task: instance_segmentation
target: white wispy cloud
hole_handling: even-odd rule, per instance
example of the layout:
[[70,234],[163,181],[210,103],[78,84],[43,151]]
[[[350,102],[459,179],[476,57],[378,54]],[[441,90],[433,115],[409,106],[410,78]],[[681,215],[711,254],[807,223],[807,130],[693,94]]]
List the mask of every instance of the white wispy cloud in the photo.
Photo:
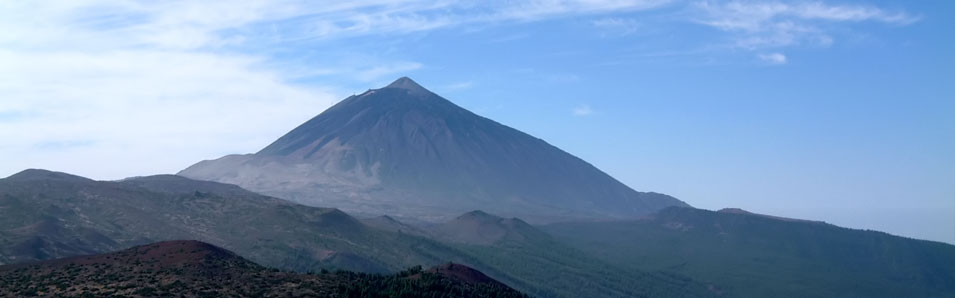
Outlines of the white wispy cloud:
[[766,63],[777,65],[786,64],[787,62],[787,58],[784,54],[780,53],[771,53],[767,54],[760,54],[756,56],[761,60]]
[[334,89],[313,84],[301,85],[290,82],[316,75],[333,75],[367,82],[425,67],[416,61],[383,61],[374,57],[330,65],[318,63],[304,66],[270,57],[269,47],[286,43],[379,34],[402,34],[477,24],[492,25],[612,11],[631,11],[655,7],[668,1],[648,0],[619,0],[440,1],[406,0],[326,1],[154,1],[56,0],[37,2],[0,1],[0,139],[0,155],[9,156],[0,167],[2,173],[9,174],[29,166],[68,171],[97,178],[115,179],[127,176],[176,171],[196,161],[225,154],[254,151],[297,124],[319,112],[339,98]]
[[696,22],[735,34],[736,38],[736,46],[749,49],[790,46],[801,44],[811,44],[827,46],[833,42],[833,38],[824,28],[827,24],[845,22],[878,22],[896,25],[907,25],[919,20],[919,17],[902,12],[891,12],[873,6],[855,5],[831,5],[821,2],[737,1],[702,1],[695,4],[698,11]]
[[595,27],[610,32],[617,35],[626,35],[634,33],[638,31],[641,25],[639,21],[631,18],[610,17],[607,17],[594,20],[590,23]]
[[469,25],[498,25],[513,22],[528,22],[562,17],[616,12],[640,11],[659,7],[672,2],[672,0],[554,0],[494,1],[442,1],[397,0],[393,1],[353,1],[316,10],[304,4],[297,8],[301,15],[286,22],[278,22],[278,25],[286,29],[279,38],[288,39],[315,39],[344,37],[369,34],[398,33],[409,33]]
[[453,90],[469,89],[470,88],[474,86],[474,82],[472,81],[465,81],[461,82],[457,82],[446,86],[446,89]]
[[584,104],[574,108],[571,113],[575,116],[589,116],[594,114],[594,110],[589,106],[591,105]]
[[366,81],[374,81],[386,76],[405,73],[421,68],[423,64],[415,62],[395,62],[384,65],[380,65],[358,70],[356,76],[359,80]]
[[650,9],[669,3],[669,0],[571,0],[473,1],[375,0],[316,3],[312,1],[268,1],[254,0],[238,2],[78,0],[74,1],[0,2],[0,25],[4,29],[0,34],[0,44],[25,48],[40,48],[56,44],[73,48],[106,49],[118,46],[154,46],[172,49],[191,49],[232,45],[249,41],[249,39],[279,41],[340,37],[367,34],[404,33],[431,30],[467,24],[532,21],[563,16]]
[[252,151],[331,104],[338,97],[321,89],[290,85],[282,81],[280,74],[255,68],[257,61],[248,57],[184,53],[133,51],[104,54],[62,53],[19,53],[0,50],[0,91],[6,95],[0,102],[0,110],[23,115],[17,119],[0,124],[0,138],[5,140],[0,152],[11,158],[5,160],[3,170],[8,172],[30,167],[48,168],[105,178],[175,171],[196,161],[227,153],[238,153]]
[[513,20],[535,20],[543,18],[572,14],[577,15],[612,11],[619,12],[642,10],[656,8],[674,2],[671,0],[533,0],[529,1],[488,1],[492,7],[498,7],[497,11],[487,16],[482,16],[478,18],[496,21]]

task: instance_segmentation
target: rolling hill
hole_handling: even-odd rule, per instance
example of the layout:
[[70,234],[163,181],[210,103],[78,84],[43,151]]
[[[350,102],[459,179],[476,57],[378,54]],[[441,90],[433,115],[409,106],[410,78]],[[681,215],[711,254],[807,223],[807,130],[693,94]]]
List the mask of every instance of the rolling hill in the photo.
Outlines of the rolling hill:
[[503,218],[481,211],[472,211],[459,216],[453,220],[430,227],[429,232],[437,239],[472,256],[483,264],[509,274],[498,279],[533,296],[546,297],[715,297],[719,294],[708,289],[706,284],[679,274],[661,271],[630,268],[607,262],[565,244],[537,228],[517,218]]
[[614,222],[560,223],[541,227],[563,243],[598,257],[603,261],[634,269],[673,272],[713,285],[728,297],[955,297],[955,246],[942,243],[904,238],[880,232],[848,229],[820,222],[776,217],[751,213],[737,209],[725,209],[718,212],[688,208],[669,208],[642,220]]
[[337,209],[310,207],[246,191],[238,186],[168,175],[130,178],[120,181],[96,181],[63,173],[40,170],[27,170],[0,180],[0,259],[4,263],[23,263],[108,252],[160,241],[183,239],[198,240],[227,249],[264,266],[301,272],[340,269],[362,272],[353,274],[358,277],[374,273],[393,273],[417,265],[432,266],[452,262],[469,266],[511,286],[539,297],[576,297],[585,296],[624,297],[649,297],[661,293],[673,293],[680,297],[701,297],[709,294],[701,284],[677,275],[620,269],[555,241],[548,235],[519,219],[505,219],[476,210],[447,223],[425,227],[412,226],[388,217],[359,220]]
[[0,180],[0,263],[18,263],[113,251],[156,241],[183,239],[200,240],[234,251],[256,262],[272,267],[302,271],[337,268],[367,272],[391,272],[416,265],[434,265],[450,261],[466,261],[465,256],[435,241],[411,235],[372,228],[338,209],[309,207],[253,193],[232,185],[194,180],[172,175],[131,178],[116,182],[91,180],[67,174],[40,170],[27,170]]

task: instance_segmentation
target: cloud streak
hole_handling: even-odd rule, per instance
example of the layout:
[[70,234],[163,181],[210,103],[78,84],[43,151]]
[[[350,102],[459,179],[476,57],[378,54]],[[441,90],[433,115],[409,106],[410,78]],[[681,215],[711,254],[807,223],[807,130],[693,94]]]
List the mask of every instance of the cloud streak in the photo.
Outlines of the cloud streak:
[[451,90],[459,90],[472,88],[475,85],[473,81],[462,81],[464,82],[459,82],[448,85],[444,88]]
[[594,27],[619,35],[628,35],[637,32],[640,28],[641,24],[637,20],[628,18],[609,17],[597,19],[591,22]]
[[572,111],[572,115],[580,117],[593,115],[596,112],[588,105],[586,104],[575,107]]
[[694,4],[697,12],[696,22],[734,34],[735,46],[747,49],[790,46],[802,44],[810,44],[828,47],[834,40],[825,30],[826,25],[842,22],[877,22],[895,25],[907,25],[918,21],[919,17],[902,12],[892,12],[871,6],[851,5],[830,5],[820,2],[799,2],[791,3],[772,1],[704,1]]
[[779,65],[786,64],[787,62],[787,58],[784,54],[780,53],[771,53],[767,54],[759,54],[757,57],[764,62],[769,63],[767,64]]

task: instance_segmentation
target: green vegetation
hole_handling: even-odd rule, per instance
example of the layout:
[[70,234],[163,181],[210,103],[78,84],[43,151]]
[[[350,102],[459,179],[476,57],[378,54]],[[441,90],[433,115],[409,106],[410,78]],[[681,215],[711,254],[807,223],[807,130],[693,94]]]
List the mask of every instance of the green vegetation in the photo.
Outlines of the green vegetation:
[[420,265],[392,275],[387,275],[363,273],[358,273],[343,271],[336,272],[335,276],[345,281],[339,284],[336,292],[344,297],[492,297],[528,297],[501,284],[493,283],[468,283],[456,281],[439,274],[423,271]]
[[270,269],[257,265],[219,248],[195,241],[172,241],[137,247],[110,254],[49,261],[36,264],[0,266],[0,296],[111,296],[214,297],[231,296],[254,297],[296,296],[329,297],[527,297],[522,294],[498,282],[466,282],[441,273],[426,271],[416,267],[391,275],[357,273],[345,271],[317,274],[301,274]]

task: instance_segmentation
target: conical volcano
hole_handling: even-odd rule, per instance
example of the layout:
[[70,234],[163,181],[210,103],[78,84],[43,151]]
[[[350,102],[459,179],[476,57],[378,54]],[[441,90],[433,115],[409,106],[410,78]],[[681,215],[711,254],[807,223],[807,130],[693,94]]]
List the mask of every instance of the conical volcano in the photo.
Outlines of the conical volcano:
[[579,219],[633,218],[670,206],[687,206],[683,202],[662,194],[637,192],[584,161],[539,139],[466,110],[419,85],[406,76],[385,87],[349,97],[296,128],[255,154],[233,155],[196,164],[178,173],[186,177],[237,184],[251,190],[311,205],[333,207],[360,214],[386,214],[398,217],[443,220],[466,211],[479,209],[505,216],[515,216],[538,222]]

